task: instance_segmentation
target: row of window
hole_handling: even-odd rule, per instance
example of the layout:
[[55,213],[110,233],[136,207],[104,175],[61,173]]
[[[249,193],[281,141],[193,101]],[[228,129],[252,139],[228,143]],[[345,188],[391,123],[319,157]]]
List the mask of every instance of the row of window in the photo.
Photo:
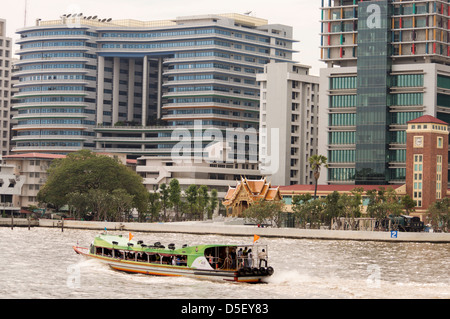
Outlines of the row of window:
[[[391,85],[395,87],[422,87],[424,84],[424,78],[423,74],[400,74],[398,75],[393,75],[390,77]],[[357,89],[357,77],[352,76],[350,77],[334,77],[330,79],[330,89],[334,90],[341,89]],[[450,78],[446,81],[443,76],[438,76],[438,84],[439,87],[450,88]],[[396,105],[409,105],[407,104],[393,104]],[[443,86],[439,86],[440,82]],[[416,104],[408,104],[411,105],[418,105]]]
[[73,119],[70,118],[66,119],[35,119],[19,120],[18,123],[20,125],[30,125],[49,124],[75,124],[92,125],[96,125],[95,121],[84,120],[78,119]]
[[[189,109],[187,110],[178,110],[168,111],[167,115],[168,114],[171,115],[171,114],[175,115],[180,114],[180,115],[189,114],[215,114],[226,115],[237,116],[241,116],[241,112],[232,111],[228,111],[219,109]],[[255,118],[259,116],[256,114],[244,112],[242,116],[249,118]]]
[[34,31],[21,34],[21,38],[37,37],[58,36],[79,35],[85,35],[97,37],[99,35],[96,33],[84,30],[82,30],[74,28],[70,28],[70,29],[57,30],[39,31]]
[[85,80],[96,81],[96,77],[89,76],[85,75],[75,74],[42,74],[37,75],[27,76],[20,77],[19,81],[21,82],[36,81],[42,81],[61,80]]
[[20,67],[20,71],[34,70],[47,69],[91,69],[96,71],[97,67],[93,65],[89,65],[81,63],[46,63],[42,64],[35,64],[22,66]]
[[23,44],[21,45],[21,49],[41,48],[42,47],[73,47],[80,46],[97,47],[97,44],[90,43],[83,41],[35,41],[37,42],[32,42]]
[[17,145],[19,147],[80,147],[82,146],[80,142],[72,142],[66,141],[68,142],[62,142],[52,141],[50,142],[18,142]]
[[256,102],[245,101],[235,100],[231,100],[213,97],[208,97],[206,98],[176,98],[168,99],[168,103],[212,103],[210,102],[215,103],[230,104],[232,102],[233,105],[256,106],[259,104]]
[[21,60],[34,59],[40,59],[59,58],[69,58],[76,57],[89,58],[96,59],[98,55],[94,54],[90,54],[81,52],[49,52],[45,53],[36,53],[23,55],[21,56]]
[[50,135],[58,135],[79,136],[95,136],[95,132],[89,132],[78,130],[29,130],[25,131],[19,131],[17,135],[20,136],[31,136]]
[[[355,161],[355,150],[332,150],[328,152],[329,163],[354,163]],[[392,162],[405,162],[406,160],[406,150],[402,149],[403,150],[391,150],[390,153],[390,159],[388,159]]]
[[52,97],[36,97],[20,99],[20,100],[15,103],[31,103],[52,102],[84,102],[84,98],[80,97],[59,96],[56,96]]
[[[110,43],[102,44],[101,47],[108,49],[121,49],[119,48],[128,49],[151,49],[179,47],[196,46],[219,45],[217,46],[232,47],[233,43],[225,41],[211,39],[209,40],[185,41],[180,41],[157,43]],[[264,53],[268,54],[269,50],[266,48],[258,48],[253,46],[245,45],[244,47],[247,51]],[[238,49],[242,49],[242,44],[234,44],[234,48]]]
[[331,113],[329,119],[329,125],[332,126],[355,126],[356,124],[356,114],[354,113]]
[[28,87],[24,87],[19,90],[21,92],[26,92],[45,91],[84,91],[86,87],[82,86],[32,86]]

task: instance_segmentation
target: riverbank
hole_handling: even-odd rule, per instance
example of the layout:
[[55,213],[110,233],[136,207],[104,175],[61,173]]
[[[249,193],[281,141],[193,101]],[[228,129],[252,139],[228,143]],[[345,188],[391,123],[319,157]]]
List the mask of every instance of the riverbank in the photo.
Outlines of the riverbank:
[[[155,223],[136,223],[102,222],[66,220],[62,221],[49,219],[40,219],[38,225],[34,226],[43,227],[52,227],[64,229],[80,229],[97,230],[101,231],[105,229],[112,231],[143,232],[177,233],[226,235],[231,236],[250,236],[257,235],[263,237],[285,238],[308,239],[337,240],[376,241],[401,242],[418,242],[441,243],[450,243],[450,233],[406,232],[397,232],[396,237],[390,232],[366,231],[324,230],[289,228],[262,228],[251,225],[243,225],[241,221],[237,220],[223,220],[187,222]],[[0,218],[0,226],[11,227],[11,219]],[[19,223],[21,219],[16,219],[13,221]],[[22,221],[23,226],[29,224]]]

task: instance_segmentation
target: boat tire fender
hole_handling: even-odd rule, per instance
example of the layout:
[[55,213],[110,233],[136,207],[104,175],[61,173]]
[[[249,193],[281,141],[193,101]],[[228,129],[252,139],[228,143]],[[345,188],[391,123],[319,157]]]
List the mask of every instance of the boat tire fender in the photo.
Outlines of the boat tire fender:
[[274,273],[274,269],[273,268],[269,266],[267,269],[267,273],[269,276],[273,274]]

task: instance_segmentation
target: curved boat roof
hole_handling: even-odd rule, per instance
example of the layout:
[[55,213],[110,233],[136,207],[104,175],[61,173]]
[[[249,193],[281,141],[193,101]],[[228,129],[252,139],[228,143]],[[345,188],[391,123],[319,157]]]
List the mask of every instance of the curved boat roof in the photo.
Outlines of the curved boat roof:
[[[134,251],[143,252],[148,252],[168,254],[182,254],[186,255],[191,254],[203,254],[204,250],[211,247],[235,247],[238,245],[209,244],[211,245],[200,244],[202,245],[193,245],[182,248],[175,249],[171,249],[154,247],[153,244],[144,244],[144,246],[134,240],[129,240],[127,236],[117,235],[112,235],[102,234],[94,237],[94,246],[100,247],[117,249]],[[130,243],[133,246],[129,246]]]

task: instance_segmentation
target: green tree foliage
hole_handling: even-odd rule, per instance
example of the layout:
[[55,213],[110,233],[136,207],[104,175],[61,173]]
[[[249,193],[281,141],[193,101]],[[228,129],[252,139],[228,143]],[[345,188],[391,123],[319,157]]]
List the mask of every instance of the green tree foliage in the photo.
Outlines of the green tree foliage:
[[[111,210],[122,208],[128,210],[131,196],[132,207],[141,212],[146,211],[147,201],[147,191],[142,182],[142,178],[115,159],[107,156],[95,154],[87,149],[69,154],[66,158],[54,160],[48,171],[49,175],[46,184],[42,187],[37,196],[39,201],[57,209],[66,204],[71,204],[76,208],[77,214],[86,213],[87,209],[93,213],[96,219],[118,218],[117,213],[113,213]],[[81,203],[83,196],[87,195],[85,203]]]
[[159,186],[160,193],[159,191],[159,196],[161,203],[161,205],[160,205],[163,211],[162,221],[167,221],[167,209],[168,209],[173,205],[171,204],[169,196],[170,196],[170,192],[169,189],[165,183],[164,183]]
[[[148,216],[151,222],[158,221],[160,218],[160,212],[164,201],[160,201],[161,195],[160,193],[154,192],[150,192],[149,194],[148,207]],[[164,212],[163,219],[164,222],[166,219],[166,212]]]
[[217,207],[219,202],[218,197],[218,192],[216,189],[212,189],[211,191],[210,200],[208,208],[208,219],[211,219],[215,210]]
[[188,205],[188,211],[190,218],[195,219],[199,218],[198,217],[199,212],[198,197],[198,186],[193,184],[188,187],[185,191],[186,200]]
[[258,224],[275,224],[278,228],[280,225],[280,214],[283,212],[284,204],[282,201],[270,201],[260,200],[255,202],[248,208],[243,212],[243,216],[252,222]]
[[441,200],[436,201],[428,208],[428,214],[427,218],[429,223],[432,225],[433,229],[440,231],[448,232],[450,225],[450,198],[444,198]]
[[377,190],[371,190],[367,191],[367,195],[369,199],[369,203],[367,208],[367,212],[370,217],[375,218],[378,223],[380,229],[381,229],[382,221],[392,216],[392,217],[397,216],[403,213],[401,200],[392,188],[385,189],[384,187],[381,187]]
[[175,211],[175,220],[179,220],[179,215],[181,208],[182,203],[181,196],[181,188],[178,180],[176,179],[172,179],[169,184],[169,200]]
[[312,155],[312,156],[308,158],[309,163],[313,172],[313,175],[315,179],[315,186],[314,199],[317,199],[317,192],[318,180],[320,176],[320,171],[322,166],[327,167],[328,167],[327,159],[328,158],[322,155]]

